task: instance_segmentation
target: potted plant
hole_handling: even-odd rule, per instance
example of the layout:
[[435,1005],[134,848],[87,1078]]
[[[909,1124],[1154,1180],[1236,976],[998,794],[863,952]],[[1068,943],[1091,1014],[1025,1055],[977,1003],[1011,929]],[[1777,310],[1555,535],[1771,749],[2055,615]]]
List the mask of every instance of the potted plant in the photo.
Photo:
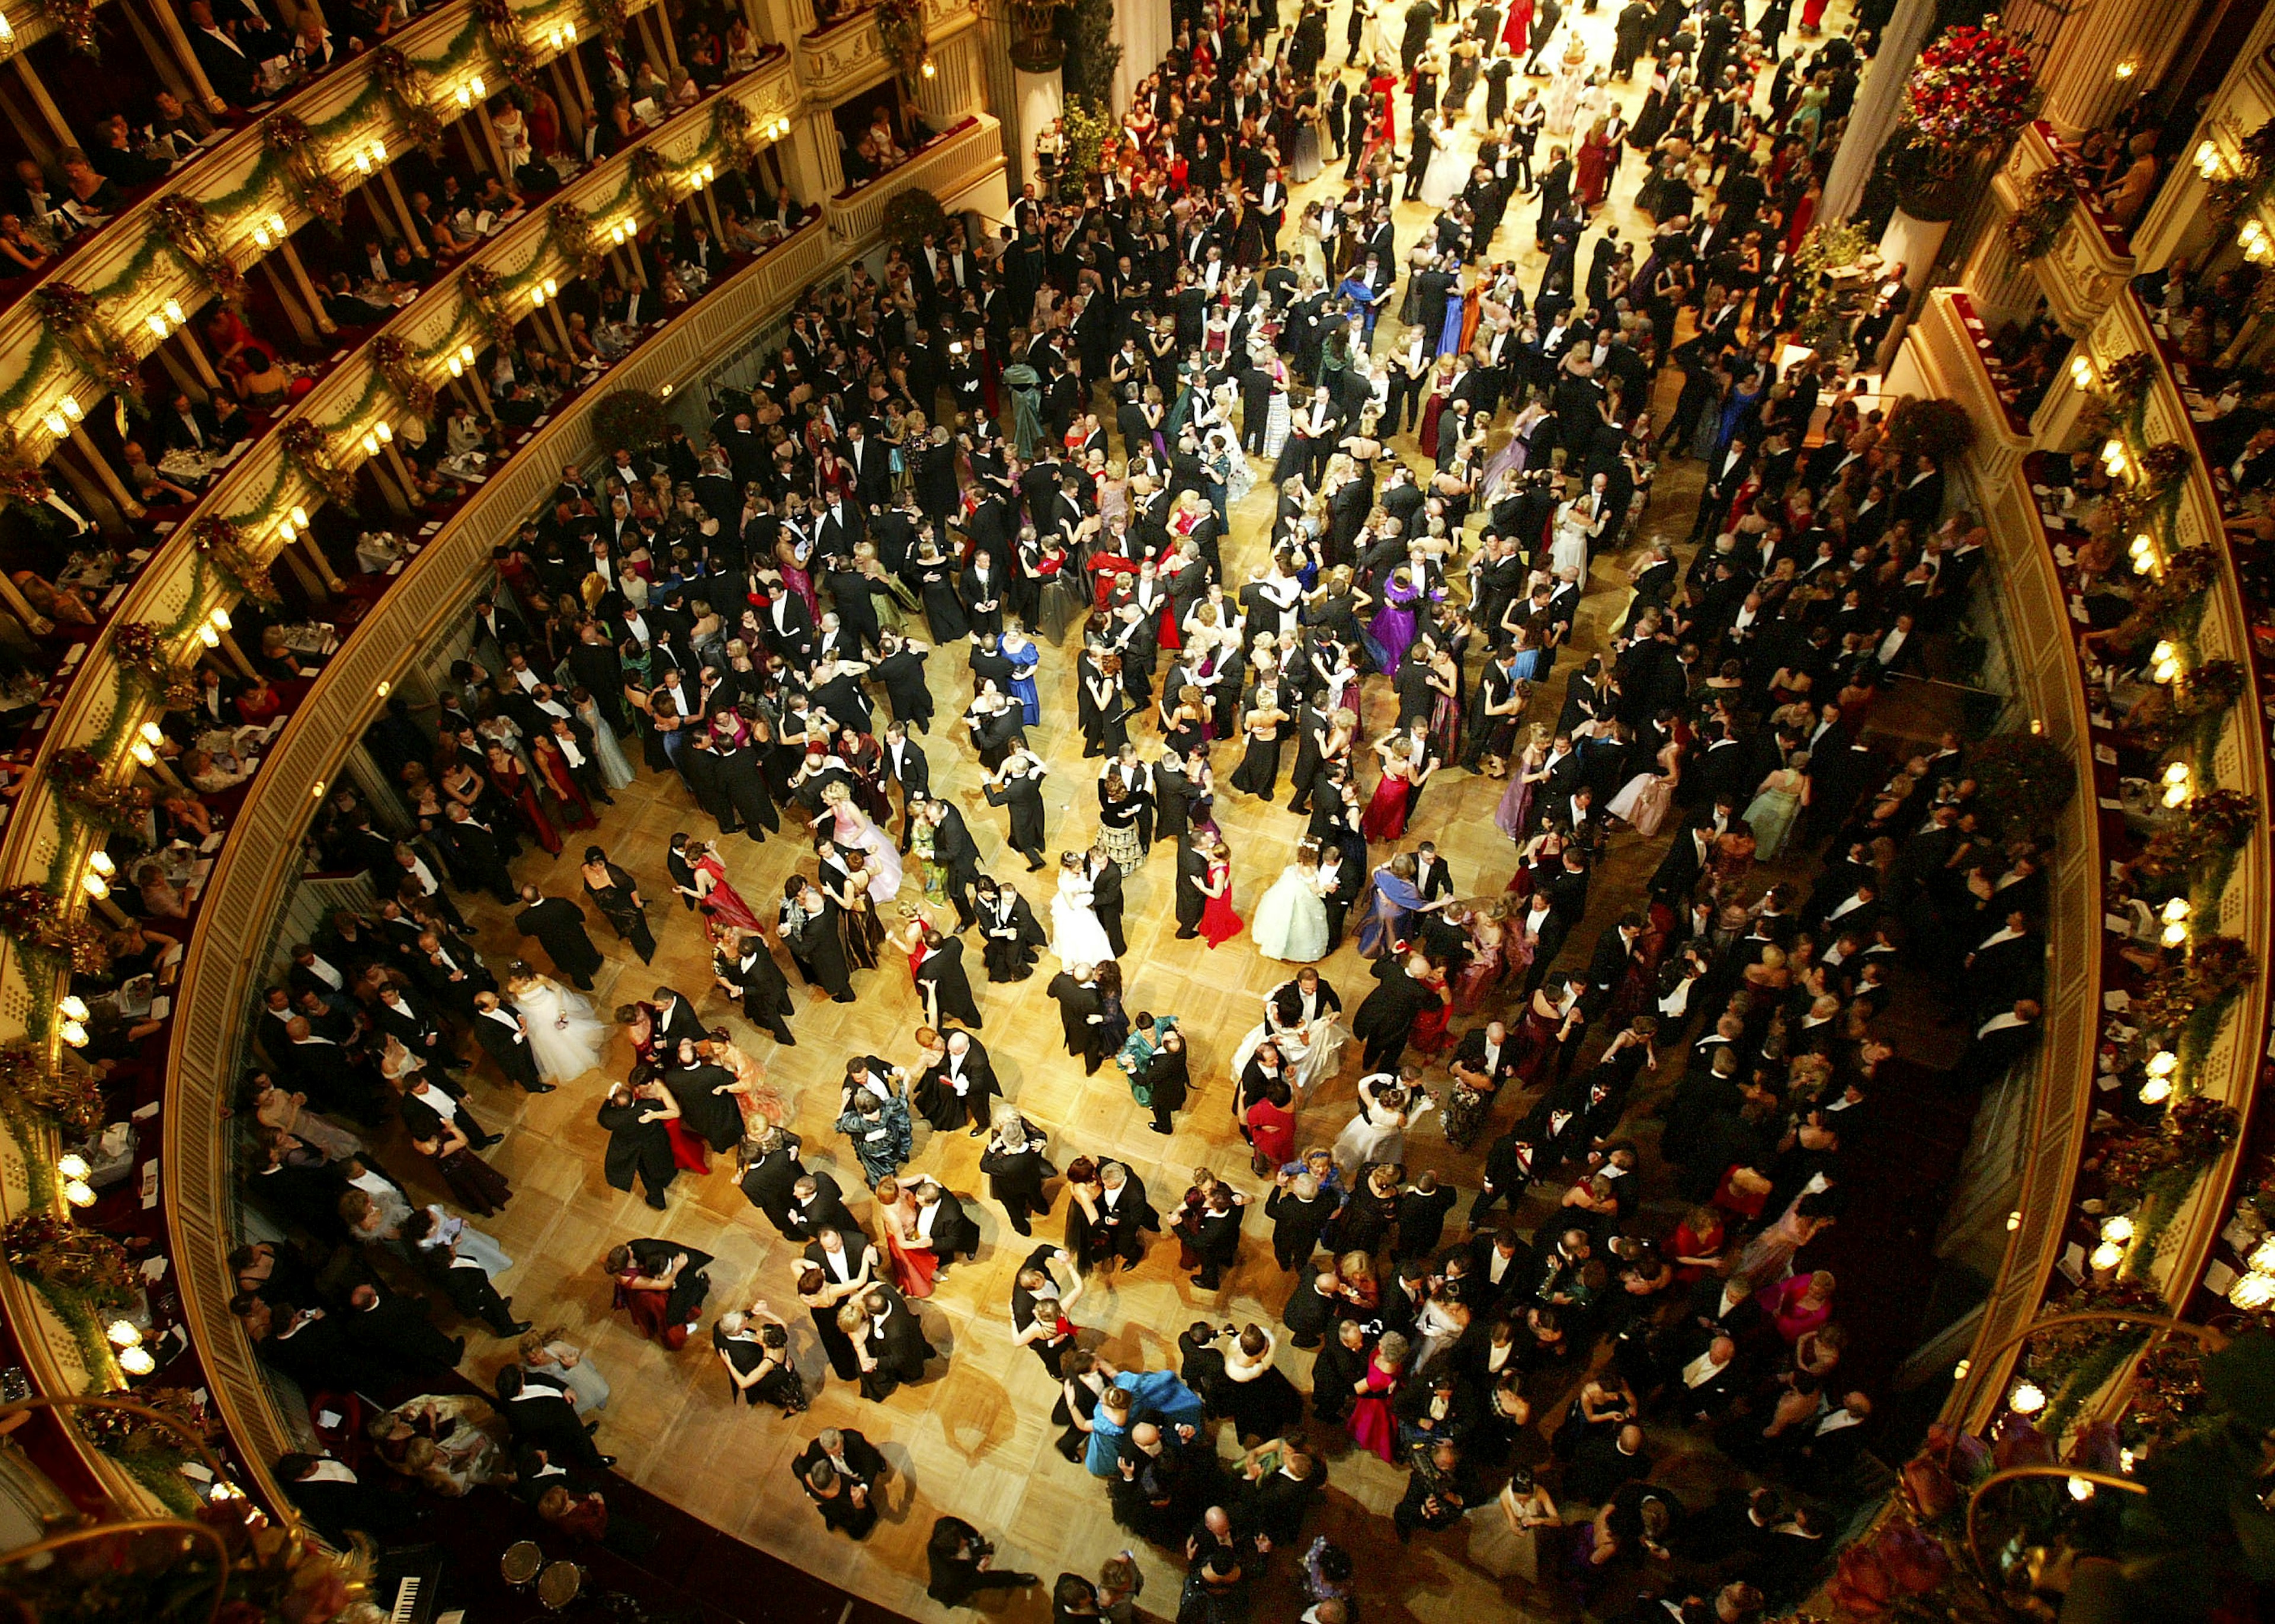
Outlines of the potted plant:
[[949,223],[948,213],[936,195],[921,188],[909,188],[888,200],[882,213],[882,228],[888,240],[911,255],[917,252],[927,234],[938,238],[946,233]]
[[1920,52],[1905,87],[1905,105],[1889,154],[1889,171],[1898,191],[1899,207],[1917,222],[1947,223],[1959,213],[1977,162],[1997,151],[2026,122],[2030,110],[2032,64],[2020,43],[2006,33],[1994,15],[1980,26],[1950,27]]
[[1961,404],[1946,398],[1906,396],[1900,399],[1886,420],[1885,438],[1889,449],[1901,458],[1925,454],[1941,466],[1965,454],[1974,444],[1977,431],[1973,419]]
[[663,401],[655,392],[629,388],[608,391],[597,404],[593,416],[595,441],[605,448],[625,448],[638,452],[661,444],[669,419]]
[[2019,732],[1991,738],[1973,752],[1967,767],[1976,782],[1982,804],[1997,809],[2011,835],[2040,835],[2051,831],[2055,819],[2075,794],[2077,781],[2076,766],[2069,752],[2043,735]]

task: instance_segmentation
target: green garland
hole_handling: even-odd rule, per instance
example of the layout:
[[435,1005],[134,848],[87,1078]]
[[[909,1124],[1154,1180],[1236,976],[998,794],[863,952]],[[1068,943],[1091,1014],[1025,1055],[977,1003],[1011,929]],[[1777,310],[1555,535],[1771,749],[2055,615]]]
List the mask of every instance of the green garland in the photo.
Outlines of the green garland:
[[2052,249],[2077,198],[2076,185],[2065,165],[2058,161],[2034,175],[2025,188],[2025,199],[2003,228],[2007,244],[2016,257],[2029,263],[2043,257]]

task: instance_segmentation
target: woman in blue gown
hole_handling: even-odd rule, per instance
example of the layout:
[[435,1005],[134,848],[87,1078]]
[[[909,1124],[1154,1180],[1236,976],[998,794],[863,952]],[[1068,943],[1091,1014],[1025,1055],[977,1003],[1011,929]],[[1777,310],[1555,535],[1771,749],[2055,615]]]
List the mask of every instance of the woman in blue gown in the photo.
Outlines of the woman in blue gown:
[[1039,661],[1039,650],[1017,623],[1008,624],[1000,639],[998,652],[1016,668],[1007,689],[1022,707],[1024,726],[1031,727],[1040,725],[1039,698],[1035,672]]

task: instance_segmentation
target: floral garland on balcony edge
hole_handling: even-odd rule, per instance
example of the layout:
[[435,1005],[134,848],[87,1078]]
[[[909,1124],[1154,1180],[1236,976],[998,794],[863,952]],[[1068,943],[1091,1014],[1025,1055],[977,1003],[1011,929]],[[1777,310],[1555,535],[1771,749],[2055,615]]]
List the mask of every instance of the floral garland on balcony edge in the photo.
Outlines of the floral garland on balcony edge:
[[2170,753],[2204,732],[2215,738],[2228,710],[2244,691],[2249,679],[2241,661],[2218,659],[2204,663],[2161,688],[2152,690],[2137,702],[2127,718],[2124,732],[2128,742],[2154,756]]
[[508,94],[518,107],[526,110],[533,102],[539,62],[536,51],[521,37],[517,15],[506,0],[475,0],[474,12],[508,84]]
[[51,282],[36,290],[33,296],[44,324],[102,386],[127,404],[139,415],[147,412],[141,397],[140,361],[132,350],[101,321],[96,297],[66,282]]
[[653,147],[644,147],[635,149],[631,155],[629,167],[639,191],[660,220],[668,221],[676,202],[672,189],[669,165],[661,153]]
[[[593,244],[593,232],[588,216],[572,202],[563,200],[553,203],[548,212],[548,229],[554,246],[575,277],[590,279],[600,276],[605,258]],[[730,100],[722,105],[734,105]]]
[[65,961],[78,973],[96,973],[108,967],[111,957],[104,933],[87,922],[67,918],[61,899],[41,885],[24,884],[0,890],[0,932],[28,954]]
[[149,622],[127,622],[114,627],[111,637],[112,653],[120,665],[139,678],[170,708],[179,708],[195,702],[195,687],[172,659],[161,629]]
[[436,404],[436,391],[413,365],[409,345],[399,335],[389,333],[380,336],[374,343],[374,363],[406,411],[423,423],[432,419]]
[[620,42],[629,28],[629,7],[625,0],[592,0],[590,13],[593,23],[606,42],[613,45]]
[[281,601],[268,565],[255,558],[242,530],[233,521],[208,513],[193,523],[191,533],[195,547],[218,575],[241,596],[264,605],[274,605]]
[[154,213],[170,247],[219,298],[231,306],[241,305],[245,293],[244,278],[211,232],[208,209],[201,200],[184,193],[170,193],[154,204]]
[[71,746],[57,751],[50,758],[47,768],[49,783],[56,795],[89,821],[110,831],[125,828],[139,823],[150,806],[150,791],[136,785],[108,782],[103,761],[84,746]]
[[324,490],[328,498],[351,513],[354,510],[356,490],[353,474],[333,461],[329,438],[321,427],[306,418],[294,418],[285,422],[279,439],[288,457],[307,478]]
[[411,141],[432,157],[442,156],[446,125],[421,91],[421,72],[397,47],[382,45],[373,52],[374,67],[382,87],[395,104]]
[[2026,185],[2024,200],[2003,228],[2006,243],[2015,256],[2027,262],[2037,261],[2052,251],[2076,200],[2076,186],[2066,166],[2059,161],[2036,173]]
[[80,1140],[96,1132],[103,1124],[106,1107],[99,1085],[92,1075],[55,1069],[42,1051],[26,1043],[0,1045],[0,1112],[19,1112],[54,1128],[65,1140]]
[[714,106],[713,133],[732,157],[736,168],[747,172],[758,162],[760,147],[752,133],[753,121],[750,110],[732,96],[721,97]]
[[344,221],[345,197],[340,184],[321,165],[313,132],[303,120],[290,112],[277,112],[262,124],[263,147],[280,160],[288,186],[307,211],[336,229]]
[[875,0],[873,10],[879,41],[886,59],[894,68],[904,86],[912,91],[916,79],[928,56],[928,42],[925,33],[923,0]]
[[40,11],[42,17],[54,23],[73,53],[99,58],[100,47],[95,12],[96,0],[40,0]]

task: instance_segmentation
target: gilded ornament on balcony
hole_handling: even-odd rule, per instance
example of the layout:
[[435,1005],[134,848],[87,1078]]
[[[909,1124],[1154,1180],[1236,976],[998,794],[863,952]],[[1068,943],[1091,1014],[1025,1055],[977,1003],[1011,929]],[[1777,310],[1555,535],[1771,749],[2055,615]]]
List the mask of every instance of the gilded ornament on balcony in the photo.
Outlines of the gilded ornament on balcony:
[[1013,36],[1008,51],[1014,66],[1023,72],[1041,73],[1056,72],[1063,65],[1066,53],[1065,44],[1055,32],[1055,15],[1070,4],[1072,0],[1009,0],[1008,11]]

